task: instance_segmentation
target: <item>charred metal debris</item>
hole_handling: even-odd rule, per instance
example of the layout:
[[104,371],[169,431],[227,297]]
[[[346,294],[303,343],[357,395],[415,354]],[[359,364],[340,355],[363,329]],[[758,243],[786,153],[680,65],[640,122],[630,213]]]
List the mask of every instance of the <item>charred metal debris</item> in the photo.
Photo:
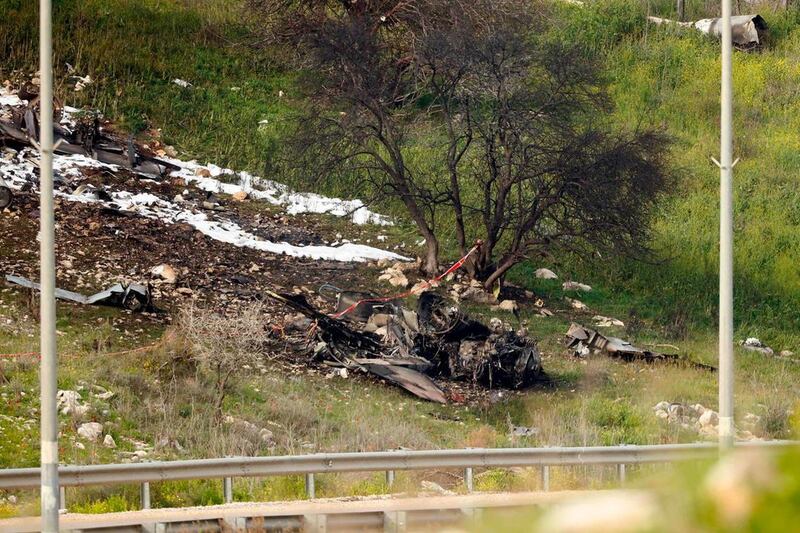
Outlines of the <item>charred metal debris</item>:
[[[360,304],[342,320],[333,318],[313,308],[301,294],[278,294],[267,290],[266,295],[300,313],[276,333],[296,343],[308,353],[312,361],[334,367],[363,370],[400,386],[418,397],[445,404],[449,398],[434,379],[463,382],[489,388],[521,389],[545,378],[537,345],[523,330],[514,333],[499,319],[492,319],[488,326],[467,316],[455,305],[433,292],[420,294],[415,311],[409,310],[396,301],[378,304],[366,303]],[[339,292],[336,308],[345,308],[364,297],[363,293]]]
[[667,362],[695,367],[707,370],[716,371],[715,367],[689,360],[676,354],[668,354],[651,351],[634,346],[629,342],[616,337],[605,336],[597,331],[572,322],[567,332],[565,340],[568,348],[572,350],[573,354],[578,357],[584,357],[601,352],[611,357],[618,358],[628,362],[639,360],[650,362]]
[[[68,126],[60,123],[64,108],[58,101],[54,101],[54,153],[65,155],[81,155],[95,159],[103,163],[117,165],[147,177],[163,177],[172,171],[181,170],[177,165],[141,152],[136,146],[132,137],[120,139],[109,134],[100,127],[100,116],[97,112],[83,111],[72,114],[75,124]],[[35,95],[24,95],[32,98],[28,107],[13,107],[10,120],[0,119],[0,142],[22,146],[38,146],[40,127],[39,97]],[[2,182],[0,184],[0,203],[3,199]]]
[[[103,305],[117,307],[136,312],[148,312],[157,311],[152,299],[151,291],[147,286],[135,283],[126,284],[116,283],[110,287],[93,295],[88,296],[75,292],[59,288],[55,289],[55,298],[85,305]],[[26,278],[13,275],[6,275],[6,281],[10,283],[34,290],[40,290],[40,285]]]

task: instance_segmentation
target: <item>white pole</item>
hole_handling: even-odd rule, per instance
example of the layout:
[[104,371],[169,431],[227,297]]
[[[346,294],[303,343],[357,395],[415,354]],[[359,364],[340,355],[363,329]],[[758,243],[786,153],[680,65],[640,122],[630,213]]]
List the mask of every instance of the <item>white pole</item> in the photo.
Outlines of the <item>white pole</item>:
[[40,310],[40,345],[41,353],[40,376],[41,442],[41,507],[42,531],[46,533],[57,533],[59,526],[59,492],[58,469],[58,423],[56,403],[57,379],[55,283],[54,214],[53,179],[53,117],[52,42],[52,0],[40,0],[40,187]]
[[722,451],[729,449],[733,446],[733,391],[734,371],[733,352],[734,348],[733,335],[733,170],[732,152],[733,144],[732,44],[731,13],[731,0],[722,0],[721,65],[721,129],[720,178],[721,182],[720,195],[720,276],[719,299],[719,444]]

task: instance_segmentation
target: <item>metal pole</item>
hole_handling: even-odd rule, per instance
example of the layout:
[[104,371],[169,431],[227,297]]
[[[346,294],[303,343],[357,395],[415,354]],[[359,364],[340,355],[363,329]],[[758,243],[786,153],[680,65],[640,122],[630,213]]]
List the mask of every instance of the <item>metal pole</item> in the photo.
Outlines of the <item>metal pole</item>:
[[550,476],[549,465],[542,465],[540,473],[541,477],[541,490],[546,492],[550,490],[550,481],[549,483]]
[[720,178],[721,182],[720,195],[720,275],[719,298],[719,443],[721,452],[730,449],[733,445],[733,382],[734,378],[733,365],[733,186],[733,163],[732,159],[733,143],[732,47],[731,0],[722,0],[721,67],[721,129]]
[[53,171],[53,123],[52,36],[52,0],[40,0],[40,131],[39,135],[40,149],[40,284],[40,349],[41,353],[40,380],[41,440],[40,444],[41,460],[41,504],[42,532],[55,533],[59,528],[58,504],[59,500],[58,461],[58,423],[56,401],[57,381],[56,330],[54,222]]
[[307,473],[305,476],[305,483],[306,495],[308,499],[315,499],[315,481],[313,473]]
[[223,492],[224,502],[227,504],[233,502],[233,492],[232,477],[225,477],[223,480]]
[[472,493],[474,489],[474,483],[473,468],[468,466],[465,470],[465,477],[464,475],[465,482],[465,486],[468,493]]
[[142,510],[147,510],[151,509],[150,484],[149,482],[143,482],[140,487],[140,506]]

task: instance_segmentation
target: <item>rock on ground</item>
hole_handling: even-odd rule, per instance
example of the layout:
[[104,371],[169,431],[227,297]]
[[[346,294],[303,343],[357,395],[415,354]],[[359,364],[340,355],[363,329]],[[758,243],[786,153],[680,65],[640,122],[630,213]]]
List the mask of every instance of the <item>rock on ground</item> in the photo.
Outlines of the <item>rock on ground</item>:
[[103,425],[97,422],[88,422],[80,425],[77,431],[78,436],[93,442],[98,440],[103,431]]
[[161,279],[168,283],[173,284],[177,282],[177,273],[172,265],[166,264],[161,264],[156,266],[151,270],[151,274],[156,277]]
[[562,284],[562,288],[566,291],[580,291],[589,292],[593,289],[591,286],[581,283],[573,281],[567,281]]
[[505,300],[501,301],[497,307],[498,309],[503,311],[514,312],[518,310],[518,305],[516,301],[512,300]]
[[535,276],[539,279],[558,279],[558,277],[553,271],[546,268],[540,268],[535,271]]

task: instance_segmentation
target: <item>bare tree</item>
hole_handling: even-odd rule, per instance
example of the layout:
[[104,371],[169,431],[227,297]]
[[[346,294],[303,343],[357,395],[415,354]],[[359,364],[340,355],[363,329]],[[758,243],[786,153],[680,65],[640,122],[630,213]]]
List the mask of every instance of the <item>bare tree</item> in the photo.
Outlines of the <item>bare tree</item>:
[[[426,242],[424,271],[437,272],[439,251],[438,227],[452,223],[462,254],[474,238],[485,242],[469,271],[488,288],[502,279],[509,269],[527,257],[565,250],[580,253],[609,249],[636,254],[646,252],[650,214],[671,183],[664,164],[667,139],[653,131],[614,132],[607,122],[610,106],[596,66],[575,50],[536,37],[547,23],[541,6],[529,0],[476,0],[469,2],[437,0],[364,1],[304,3],[305,24],[292,23],[291,30],[304,73],[300,83],[311,105],[298,119],[296,132],[287,143],[290,164],[319,180],[358,176],[377,197],[391,195],[402,202]],[[446,174],[446,179],[410,163],[410,154],[419,149],[421,133],[444,141],[430,145],[429,152]]]
[[246,368],[259,362],[264,356],[264,347],[268,341],[267,317],[261,304],[253,304],[230,316],[222,315],[209,310],[190,306],[182,310],[179,319],[179,330],[188,342],[190,356],[200,369],[210,374],[214,384],[215,400],[214,410],[217,421],[221,421],[224,400],[229,389],[231,378]]
[[[604,120],[610,107],[595,66],[572,48],[544,43],[534,46],[530,43],[531,12],[512,15],[502,13],[490,29],[485,23],[453,25],[448,33],[425,35],[417,61],[422,67],[444,120],[448,139],[447,164],[450,175],[450,196],[461,247],[466,240],[465,217],[477,219],[472,231],[485,242],[471,272],[489,288],[512,267],[531,255],[546,255],[561,250],[583,253],[606,249],[632,254],[647,253],[649,217],[671,182],[664,162],[667,140],[656,132],[611,133]],[[482,194],[471,202],[462,198],[463,183]]]

